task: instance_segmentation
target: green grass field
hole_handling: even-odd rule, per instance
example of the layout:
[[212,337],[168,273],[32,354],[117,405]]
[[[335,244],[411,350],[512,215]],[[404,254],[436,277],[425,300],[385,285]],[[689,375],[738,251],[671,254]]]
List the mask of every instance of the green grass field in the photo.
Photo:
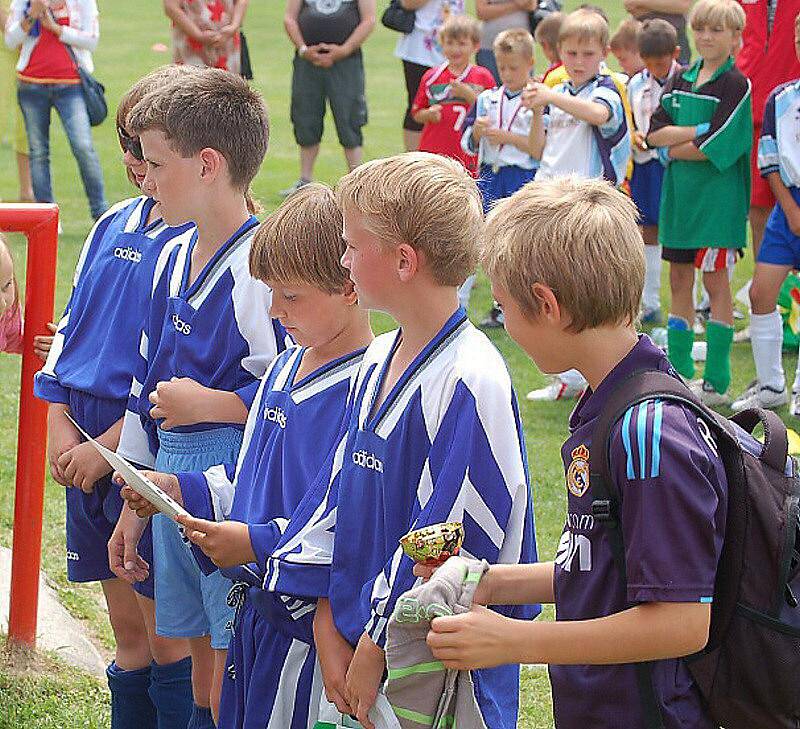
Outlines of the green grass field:
[[[289,90],[292,49],[282,30],[282,2],[252,2],[245,25],[256,77],[254,84],[265,96],[271,115],[271,149],[252,188],[268,211],[280,203],[279,191],[298,177],[297,154],[289,121]],[[564,491],[559,451],[572,403],[530,404],[523,395],[545,379],[503,331],[490,335],[508,361],[521,401],[535,503],[539,554],[546,559],[552,555],[563,525]],[[169,61],[169,55],[152,51],[153,43],[169,43],[167,22],[161,13],[161,2],[122,3],[117,0],[99,0],[101,15],[101,41],[95,57],[97,77],[106,85],[109,102],[112,107],[131,83],[151,69]],[[365,157],[372,158],[402,152],[400,124],[404,107],[404,91],[400,61],[392,55],[396,35],[379,26],[365,45],[369,123],[365,130]],[[60,238],[57,280],[56,312],[60,312],[68,297],[72,273],[81,243],[90,226],[87,206],[75,163],[58,122],[54,121],[51,142],[54,188],[61,210],[65,234]],[[47,480],[43,545],[43,567],[56,584],[63,601],[76,616],[85,619],[109,649],[112,641],[97,587],[68,585],[65,577],[63,488]],[[0,544],[11,546],[19,370],[19,358],[0,354]],[[125,178],[112,120],[95,130],[95,141],[104,169],[109,203],[135,194]],[[519,726],[531,729],[551,726],[549,690],[543,671],[529,671],[523,680],[523,715]],[[316,178],[332,184],[347,170],[329,116]],[[62,726],[95,726],[97,696],[90,691],[72,691],[68,684],[61,687],[61,708],[71,707],[66,713],[86,719]],[[13,155],[9,146],[0,146],[0,199],[13,200],[17,190]],[[734,392],[739,392],[754,375],[749,345],[734,345]],[[30,691],[32,706],[13,716],[36,716],[49,691],[57,689],[59,672]],[[490,298],[487,283],[482,277],[474,291],[470,314],[476,322],[488,308]],[[11,687],[26,697],[30,679],[8,674],[0,664],[0,693]],[[13,237],[13,248],[21,280],[25,256],[24,241]],[[622,17],[622,4],[599,0],[608,11],[613,28]],[[736,271],[735,286],[744,281],[753,267],[749,258]],[[384,330],[391,325],[385,317],[375,317],[376,329]],[[0,727],[7,716],[4,706],[0,713]],[[786,360],[787,372],[793,372],[794,362]],[[576,0],[568,0],[567,10],[579,4]],[[50,726],[34,721],[31,726]]]

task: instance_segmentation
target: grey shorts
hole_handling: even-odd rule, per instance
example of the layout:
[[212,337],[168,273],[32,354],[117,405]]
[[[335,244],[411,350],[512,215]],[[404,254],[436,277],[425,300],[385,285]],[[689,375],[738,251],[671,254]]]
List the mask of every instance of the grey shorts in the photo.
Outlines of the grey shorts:
[[293,63],[291,110],[291,119],[297,144],[302,147],[314,146],[322,140],[327,99],[333,116],[339,142],[344,148],[349,149],[362,146],[363,140],[361,129],[367,122],[367,111],[362,53],[356,53],[327,68],[319,68],[296,54]]

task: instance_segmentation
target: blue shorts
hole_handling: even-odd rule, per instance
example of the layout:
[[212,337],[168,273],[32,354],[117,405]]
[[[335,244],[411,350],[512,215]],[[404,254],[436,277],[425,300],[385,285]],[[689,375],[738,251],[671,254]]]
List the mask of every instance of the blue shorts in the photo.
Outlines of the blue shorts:
[[662,183],[664,172],[664,166],[656,159],[640,164],[634,163],[630,186],[631,196],[637,207],[640,214],[640,225],[645,226],[657,226],[658,222]]
[[[203,574],[177,524],[164,515],[154,515],[153,520],[153,548],[155,557],[156,633],[166,637],[195,637],[210,635],[212,649],[227,649],[230,637],[229,624],[233,617],[233,609],[227,605],[227,596],[233,583],[218,570],[209,575]],[[221,427],[210,430],[184,433],[159,430],[159,449],[155,466],[158,471],[170,473],[201,471],[214,465],[236,462],[244,433],[234,427]]]
[[[78,488],[66,488],[66,550],[68,579],[73,582],[90,582],[117,578],[109,568],[107,544],[116,525],[123,503],[120,493],[120,487],[113,484],[110,474],[96,482],[93,492],[88,495]],[[124,415],[126,401],[100,398],[77,390],[70,390],[68,406],[77,423],[92,437],[100,435]],[[148,563],[152,561],[151,530],[147,528],[138,547],[141,555]],[[153,582],[152,575],[145,581],[137,584],[137,591],[144,595],[153,598]]]
[[481,164],[477,183],[482,196],[484,213],[488,212],[496,201],[512,195],[527,183],[534,179],[537,169],[525,169],[515,165],[499,167],[496,174],[491,165]]
[[[794,268],[800,268],[800,238],[791,231],[785,214],[779,203],[773,209],[768,219],[757,260],[758,263],[790,266]],[[795,202],[800,206],[800,188],[792,186],[789,190]]]

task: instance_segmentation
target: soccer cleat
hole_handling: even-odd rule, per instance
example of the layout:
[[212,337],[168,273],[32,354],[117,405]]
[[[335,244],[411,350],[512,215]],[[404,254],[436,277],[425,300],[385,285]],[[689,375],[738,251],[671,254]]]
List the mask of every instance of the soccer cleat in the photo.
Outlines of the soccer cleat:
[[790,414],[795,417],[800,417],[800,391],[796,389],[793,389],[790,401]]
[[504,327],[504,320],[502,311],[498,307],[493,307],[489,312],[482,322],[481,320],[480,327],[485,329],[500,328]]
[[751,408],[775,409],[789,403],[789,394],[786,388],[779,390],[770,386],[760,386],[756,383],[748,388],[743,394],[732,403],[731,408],[734,412],[737,412]]
[[528,392],[526,398],[530,401],[538,402],[541,401],[554,401],[566,399],[576,399],[580,397],[585,388],[578,386],[570,385],[559,378],[555,378],[552,382],[542,388]]
[[279,193],[282,197],[287,198],[294,194],[307,184],[309,184],[310,180],[306,180],[300,177],[294,184],[287,188],[280,191]]
[[750,342],[751,337],[750,334],[750,329],[749,325],[738,331],[735,333],[733,339],[734,343]]
[[726,393],[718,393],[708,381],[702,380],[690,381],[689,385],[691,392],[703,402],[706,406],[711,407],[726,406],[731,404],[731,397]]
[[640,316],[640,324],[663,324],[663,316],[661,310],[657,308],[643,310]]

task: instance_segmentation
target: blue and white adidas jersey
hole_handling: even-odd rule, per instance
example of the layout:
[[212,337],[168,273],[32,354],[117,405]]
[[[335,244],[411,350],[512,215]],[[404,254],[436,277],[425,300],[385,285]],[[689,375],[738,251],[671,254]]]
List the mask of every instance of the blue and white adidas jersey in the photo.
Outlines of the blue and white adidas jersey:
[[527,137],[530,132],[533,113],[521,105],[521,92],[511,93],[502,86],[498,88],[485,90],[479,95],[474,108],[465,119],[461,145],[465,152],[473,155],[477,152],[480,164],[486,164],[499,167],[514,166],[529,170],[537,167],[539,162],[530,155],[512,144],[494,144],[484,136],[476,146],[471,132],[476,118],[487,117],[492,127],[497,128]]
[[[159,382],[175,377],[190,378],[209,388],[237,392],[248,407],[257,388],[257,381],[277,354],[285,348],[287,335],[279,323],[270,319],[271,291],[264,283],[253,278],[249,270],[249,252],[257,221],[252,215],[213,256],[193,282],[189,282],[192,252],[197,239],[196,230],[187,231],[156,273],[148,315],[139,344],[140,357],[131,386],[129,399],[118,450],[121,455],[144,466],[153,467],[158,449],[157,422],[151,418],[149,396]],[[190,432],[217,427],[216,422],[174,428],[178,432]]]
[[[316,486],[295,514],[269,564],[265,588],[297,595],[326,595],[330,599],[337,628],[354,645],[365,631],[380,647],[385,644],[387,624],[399,596],[414,585],[413,564],[400,548],[399,539],[410,530],[449,520],[465,524],[464,554],[495,563],[526,563],[536,561],[533,519],[522,427],[509,374],[501,356],[485,336],[470,324],[463,309],[458,310],[411,364],[378,407],[374,406],[402,332],[383,334],[367,349],[351,401],[347,434],[337,446],[331,469],[323,470]],[[518,665],[473,672],[485,725],[502,729],[516,727],[518,692]],[[531,618],[538,609],[520,606],[500,609],[504,614]]]
[[[631,77],[627,85],[627,91],[633,124],[637,130],[646,136],[649,131],[651,117],[659,107],[661,96],[664,86],[680,68],[679,64],[674,60],[666,78],[660,79],[650,73],[646,68]],[[658,152],[654,149],[641,150],[633,147],[633,161],[637,164],[642,164],[658,158]]]
[[69,403],[69,392],[74,389],[100,398],[123,401],[127,399],[138,358],[138,337],[147,311],[151,282],[160,256],[165,256],[178,242],[182,234],[194,227],[190,224],[175,228],[169,227],[159,218],[148,225],[147,220],[155,204],[152,198],[141,196],[115,204],[95,223],[82,248],[76,267],[71,295],[59,324],[47,361],[35,377],[34,390],[37,397],[52,402]]
[[601,74],[576,89],[569,80],[556,86],[554,91],[589,101],[598,102],[609,108],[609,118],[603,125],[595,126],[577,118],[552,104],[545,109],[546,142],[536,179],[545,179],[572,173],[588,178],[603,178],[615,185],[620,185],[624,180],[631,153],[631,142],[622,99],[611,77]]
[[766,103],[761,134],[758,146],[758,165],[760,173],[763,177],[778,171],[785,186],[789,187],[800,187],[800,79],[780,85],[772,91]]
[[332,361],[298,380],[297,376],[306,348],[294,346],[279,355],[263,377],[246,423],[238,464],[216,466],[203,473],[179,474],[184,504],[190,513],[201,518],[216,520],[231,519],[249,524],[251,542],[259,562],[250,569],[260,575],[264,575],[266,562],[276,545],[288,520],[307,493],[341,435],[348,397],[363,358],[363,349]]

